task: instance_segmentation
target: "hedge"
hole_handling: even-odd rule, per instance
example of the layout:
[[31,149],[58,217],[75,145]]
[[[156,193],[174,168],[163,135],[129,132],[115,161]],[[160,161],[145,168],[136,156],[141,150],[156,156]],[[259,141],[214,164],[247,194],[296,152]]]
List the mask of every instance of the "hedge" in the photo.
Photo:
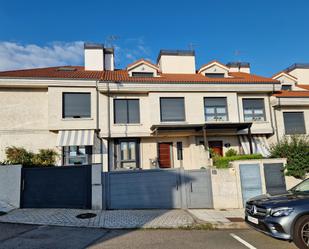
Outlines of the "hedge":
[[242,160],[259,159],[263,159],[263,156],[260,154],[253,154],[249,155],[240,155],[232,156],[226,157],[228,156],[222,157],[214,157],[213,160],[213,164],[218,168],[228,168],[229,162],[238,160]]

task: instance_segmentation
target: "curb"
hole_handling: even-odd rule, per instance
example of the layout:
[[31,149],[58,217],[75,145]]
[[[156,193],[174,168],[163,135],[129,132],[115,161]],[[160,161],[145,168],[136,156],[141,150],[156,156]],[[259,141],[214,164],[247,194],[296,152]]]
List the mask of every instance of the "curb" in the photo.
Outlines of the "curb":
[[216,223],[212,224],[215,229],[220,229],[218,230],[223,229],[221,230],[228,229],[247,229],[250,227],[244,222],[233,222],[229,223]]

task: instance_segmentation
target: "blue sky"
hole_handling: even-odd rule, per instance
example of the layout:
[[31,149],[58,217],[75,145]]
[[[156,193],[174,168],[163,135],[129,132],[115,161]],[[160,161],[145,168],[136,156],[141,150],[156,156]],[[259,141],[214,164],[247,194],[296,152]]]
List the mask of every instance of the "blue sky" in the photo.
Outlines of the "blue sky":
[[88,41],[106,43],[111,42],[109,37],[114,36],[117,38],[112,43],[116,47],[117,55],[116,67],[122,67],[141,57],[148,58],[155,62],[159,49],[189,49],[191,43],[196,51],[197,67],[211,60],[216,59],[225,63],[232,61],[250,61],[253,73],[269,76],[295,62],[309,62],[309,0],[280,1],[270,0],[238,0],[170,1],[166,0],[146,1],[90,1],[62,1],[58,0],[48,1],[35,1],[31,0],[23,1],[10,0],[1,2],[0,15],[0,70],[66,64],[83,64],[82,41]]

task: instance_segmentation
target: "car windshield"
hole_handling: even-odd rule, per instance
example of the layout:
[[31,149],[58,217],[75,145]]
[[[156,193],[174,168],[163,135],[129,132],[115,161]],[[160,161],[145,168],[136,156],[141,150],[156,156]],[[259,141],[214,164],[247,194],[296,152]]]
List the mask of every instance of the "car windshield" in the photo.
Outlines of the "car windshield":
[[307,179],[305,180],[291,189],[290,191],[295,192],[299,192],[309,194],[309,179]]

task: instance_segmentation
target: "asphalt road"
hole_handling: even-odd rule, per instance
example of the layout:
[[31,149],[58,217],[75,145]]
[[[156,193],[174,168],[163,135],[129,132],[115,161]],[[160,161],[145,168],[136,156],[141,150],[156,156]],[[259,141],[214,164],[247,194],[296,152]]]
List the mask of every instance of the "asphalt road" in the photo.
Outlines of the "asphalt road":
[[103,249],[115,249],[130,248],[138,249],[142,248],[151,249],[159,248],[174,249],[239,249],[253,248],[270,249],[295,249],[294,244],[273,239],[266,236],[253,230],[220,230],[214,231],[192,230],[112,230],[80,228],[22,225],[0,223],[0,249],[17,249],[21,248],[26,249],[76,249],[80,248]]

